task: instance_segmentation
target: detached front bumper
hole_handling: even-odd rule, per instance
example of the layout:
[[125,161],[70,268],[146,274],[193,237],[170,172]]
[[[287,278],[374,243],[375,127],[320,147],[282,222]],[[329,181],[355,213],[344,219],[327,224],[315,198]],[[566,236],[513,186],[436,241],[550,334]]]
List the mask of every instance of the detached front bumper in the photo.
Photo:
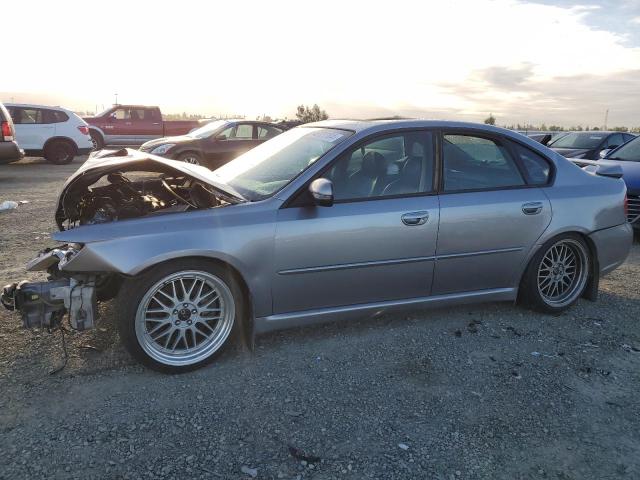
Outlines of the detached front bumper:
[[65,314],[69,313],[69,320],[72,328],[83,331],[94,327],[96,312],[96,276],[87,274],[70,274],[62,276],[60,269],[72,258],[78,253],[77,247],[66,245],[59,248],[44,251],[27,264],[27,270],[34,271],[48,270],[51,275],[49,281],[43,282],[30,282],[24,281],[6,285],[0,295],[0,301],[8,310],[20,312],[24,328],[54,328],[60,324]]

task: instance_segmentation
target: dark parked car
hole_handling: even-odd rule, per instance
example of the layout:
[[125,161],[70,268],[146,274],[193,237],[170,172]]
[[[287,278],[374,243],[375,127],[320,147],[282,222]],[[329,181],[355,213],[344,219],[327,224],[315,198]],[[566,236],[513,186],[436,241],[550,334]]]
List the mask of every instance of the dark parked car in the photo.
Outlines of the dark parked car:
[[215,169],[253,148],[261,143],[282,133],[286,128],[266,122],[241,120],[217,120],[181,136],[167,137],[147,142],[140,147],[141,151],[198,165],[204,165],[211,169]]
[[24,157],[24,152],[18,145],[15,139],[15,128],[11,117],[9,113],[2,103],[0,103],[0,164],[11,163],[19,160]]
[[588,131],[584,132],[570,132],[551,141],[547,146],[567,158],[572,158],[594,160],[599,160],[601,151],[614,149],[635,138],[635,135],[620,132],[600,131]]
[[575,161],[575,163],[581,166],[587,166],[586,170],[593,170],[600,165],[616,165],[620,167],[623,173],[623,178],[627,187],[627,220],[637,232],[640,232],[640,136],[615,149],[608,152],[604,158],[596,162],[585,162]]

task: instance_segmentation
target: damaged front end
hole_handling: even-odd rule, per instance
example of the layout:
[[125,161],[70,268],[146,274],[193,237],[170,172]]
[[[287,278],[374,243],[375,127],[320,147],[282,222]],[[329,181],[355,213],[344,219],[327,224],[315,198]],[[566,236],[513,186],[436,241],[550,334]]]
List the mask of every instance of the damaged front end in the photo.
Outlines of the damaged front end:
[[122,253],[112,251],[96,253],[95,248],[103,240],[115,241],[113,231],[105,234],[105,224],[136,220],[146,221],[153,228],[165,231],[168,219],[175,215],[225,207],[246,201],[230,187],[218,183],[214,174],[206,168],[166,159],[129,149],[96,152],[66,181],[58,198],[55,219],[61,233],[52,235],[67,244],[43,251],[25,266],[28,271],[47,271],[50,279],[44,282],[23,281],[5,286],[0,296],[1,303],[10,310],[20,312],[24,327],[56,329],[68,313],[70,326],[78,331],[94,328],[97,302],[111,299],[117,294],[124,276],[111,262],[111,256]]
[[71,327],[80,331],[94,327],[96,312],[96,287],[97,275],[82,275],[64,276],[60,269],[79,252],[81,245],[65,245],[57,248],[45,250],[27,264],[27,270],[32,271],[48,270],[51,280],[43,282],[30,282],[24,281],[7,285],[3,289],[0,295],[0,301],[8,310],[20,312],[24,328],[46,328],[50,330],[54,329],[61,324],[65,314],[68,313]]

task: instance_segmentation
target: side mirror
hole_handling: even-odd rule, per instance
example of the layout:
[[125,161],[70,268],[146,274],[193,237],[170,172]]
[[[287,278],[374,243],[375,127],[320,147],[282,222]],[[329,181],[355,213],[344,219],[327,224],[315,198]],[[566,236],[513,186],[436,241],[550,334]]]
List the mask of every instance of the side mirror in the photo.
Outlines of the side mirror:
[[608,149],[604,149],[599,152],[599,157],[601,158],[605,158],[612,149],[613,148],[606,148]]
[[215,137],[216,142],[217,141],[222,141],[227,139],[226,135],[224,134],[220,134]]
[[323,178],[317,178],[309,186],[309,191],[313,199],[316,206],[320,206],[329,207],[333,205],[334,201],[333,190],[333,186],[330,180]]

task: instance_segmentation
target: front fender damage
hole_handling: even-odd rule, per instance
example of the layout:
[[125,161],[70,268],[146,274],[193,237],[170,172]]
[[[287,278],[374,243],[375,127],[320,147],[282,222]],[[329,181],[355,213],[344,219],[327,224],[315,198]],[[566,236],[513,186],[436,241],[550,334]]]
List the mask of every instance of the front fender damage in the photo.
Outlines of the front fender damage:
[[77,254],[82,246],[73,244],[42,251],[37,257],[27,263],[27,271],[49,271],[49,281],[41,282],[22,281],[7,285],[3,288],[0,298],[1,303],[9,310],[20,312],[24,328],[41,328],[54,329],[62,324],[65,314],[68,314],[71,327],[81,331],[94,327],[97,309],[96,290],[97,275],[93,274],[70,274],[63,271],[63,267]]

